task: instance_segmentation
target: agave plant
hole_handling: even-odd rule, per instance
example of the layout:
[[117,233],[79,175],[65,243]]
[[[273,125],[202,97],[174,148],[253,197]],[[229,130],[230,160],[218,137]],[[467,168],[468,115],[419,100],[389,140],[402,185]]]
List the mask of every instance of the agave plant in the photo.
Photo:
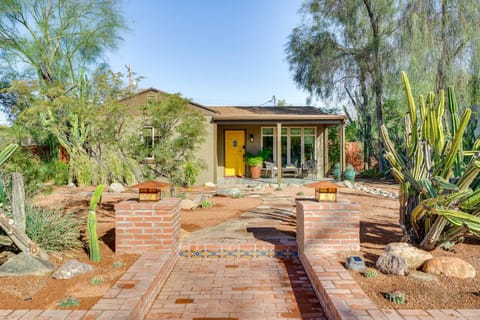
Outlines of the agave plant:
[[[408,110],[405,120],[405,150],[401,151],[396,148],[391,141],[385,126],[381,126],[381,133],[386,146],[386,158],[391,165],[393,174],[400,184],[400,225],[405,236],[412,242],[427,250],[431,250],[442,241],[455,242],[461,239],[469,232],[475,235],[480,236],[480,189],[475,191],[470,188],[480,172],[480,138],[476,140],[472,151],[463,151],[462,139],[471,116],[471,110],[467,108],[460,118],[453,88],[448,88],[446,102],[444,91],[440,91],[437,102],[433,93],[429,93],[426,100],[421,95],[416,105],[406,73],[401,74],[407,97]],[[448,116],[444,114],[446,103]]]

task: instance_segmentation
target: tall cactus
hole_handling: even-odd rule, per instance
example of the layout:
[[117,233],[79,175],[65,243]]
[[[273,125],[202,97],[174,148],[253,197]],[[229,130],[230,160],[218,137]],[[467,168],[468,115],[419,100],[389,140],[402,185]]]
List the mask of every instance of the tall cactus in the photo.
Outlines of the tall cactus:
[[[406,73],[401,74],[407,97],[408,112],[405,118],[406,128],[405,133],[406,151],[397,150],[391,141],[385,126],[381,126],[381,133],[386,145],[386,159],[390,162],[393,174],[400,184],[400,225],[405,236],[415,243],[428,250],[433,249],[439,241],[456,241],[468,233],[480,234],[480,192],[469,189],[480,172],[480,142],[474,146],[474,150],[464,152],[462,143],[463,135],[471,116],[471,110],[467,107],[460,119],[453,89],[448,87],[447,101],[450,123],[444,118],[445,102],[444,92],[440,91],[437,105],[433,93],[429,93],[426,100],[420,95],[418,109],[413,96]],[[466,155],[471,157],[467,165],[463,163]],[[443,129],[446,124],[448,129]]]
[[100,262],[101,257],[100,256],[100,251],[97,232],[96,207],[100,200],[104,187],[104,185],[98,185],[95,190],[90,202],[87,220],[87,230],[88,234],[89,250],[90,260],[94,262]]

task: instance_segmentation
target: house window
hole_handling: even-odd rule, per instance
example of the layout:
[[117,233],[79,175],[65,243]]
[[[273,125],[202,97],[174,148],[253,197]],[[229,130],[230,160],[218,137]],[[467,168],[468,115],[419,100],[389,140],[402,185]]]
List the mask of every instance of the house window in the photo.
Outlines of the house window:
[[159,141],[158,130],[155,130],[153,127],[149,126],[145,126],[143,129],[142,136],[142,140],[145,147],[148,151],[147,159],[152,159],[154,158],[153,154],[153,150],[155,146]]
[[[284,127],[281,131],[281,158],[282,166],[292,165],[293,166],[299,167],[306,161],[311,160],[315,160],[316,156],[315,138],[316,134],[315,128],[307,127]],[[272,158],[275,163],[276,157],[277,152],[276,147],[276,132],[275,128],[269,127],[262,127],[262,150],[271,150]]]

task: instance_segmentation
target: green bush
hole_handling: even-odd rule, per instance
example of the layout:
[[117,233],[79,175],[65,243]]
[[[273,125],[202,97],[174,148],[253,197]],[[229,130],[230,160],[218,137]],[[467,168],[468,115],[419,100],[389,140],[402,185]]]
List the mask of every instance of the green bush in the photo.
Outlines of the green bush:
[[32,207],[28,207],[26,211],[26,232],[32,241],[36,243],[42,248],[48,252],[57,252],[72,249],[76,249],[82,247],[83,245],[80,239],[80,221],[70,214],[64,214],[57,210],[51,210],[43,208]]
[[209,208],[214,206],[214,203],[212,201],[205,199],[207,200],[203,200],[200,204],[201,207],[204,208]]
[[73,296],[68,296],[64,298],[58,303],[58,306],[62,307],[66,307],[79,306],[80,304],[78,298]]
[[90,281],[90,284],[94,286],[96,286],[100,285],[105,282],[105,278],[102,276],[97,276],[93,277]]

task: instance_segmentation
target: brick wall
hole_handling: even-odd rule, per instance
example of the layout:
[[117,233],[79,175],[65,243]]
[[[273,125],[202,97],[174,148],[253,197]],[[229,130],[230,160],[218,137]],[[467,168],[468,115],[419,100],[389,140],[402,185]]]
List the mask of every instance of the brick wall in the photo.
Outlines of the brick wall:
[[116,239],[115,244],[116,250],[116,254],[129,253],[142,253],[152,250],[163,250],[168,249],[176,252],[179,248],[180,230],[180,199],[166,199],[158,202],[139,202],[135,200],[131,200],[120,202],[115,205],[115,233]]
[[319,202],[312,200],[297,200],[296,204],[297,224],[297,240],[299,252],[302,252],[307,249],[312,249],[331,252],[336,251],[358,251],[360,248],[359,231],[360,225],[360,207],[358,204],[349,202]]

